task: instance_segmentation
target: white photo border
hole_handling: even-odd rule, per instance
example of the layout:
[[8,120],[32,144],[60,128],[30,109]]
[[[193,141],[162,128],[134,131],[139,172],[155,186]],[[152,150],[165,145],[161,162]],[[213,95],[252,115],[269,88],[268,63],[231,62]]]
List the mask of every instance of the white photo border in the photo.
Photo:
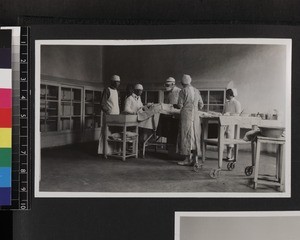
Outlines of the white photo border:
[[216,212],[218,211],[210,212],[186,212],[176,211],[174,215],[175,220],[174,221],[174,240],[180,240],[180,221],[182,217],[201,218],[213,217],[217,218],[226,217],[279,217],[300,217],[300,211],[234,211]]
[[[53,40],[35,40],[35,127],[34,125],[35,133],[34,185],[34,196],[41,198],[129,198],[213,198],[291,198],[291,88],[292,40],[287,38],[202,38],[200,39],[171,39],[141,40]],[[285,94],[286,112],[285,118],[286,132],[286,144],[285,159],[286,163],[285,174],[285,192],[257,193],[241,192],[237,193],[223,192],[178,192],[174,193],[152,192],[76,192],[54,192],[40,191],[41,167],[40,123],[40,95],[41,73],[41,47],[44,45],[86,45],[107,46],[152,45],[191,45],[195,44],[234,44],[257,45],[286,45],[286,90]]]

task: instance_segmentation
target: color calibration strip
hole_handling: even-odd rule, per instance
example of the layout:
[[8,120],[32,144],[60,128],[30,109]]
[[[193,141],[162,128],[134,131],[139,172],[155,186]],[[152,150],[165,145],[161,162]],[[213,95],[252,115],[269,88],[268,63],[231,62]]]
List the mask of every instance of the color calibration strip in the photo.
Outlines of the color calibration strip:
[[6,206],[11,205],[11,193],[12,183],[11,179],[12,167],[12,48],[11,50],[12,42],[12,30],[0,30],[0,206]]
[[1,209],[10,210],[23,210],[30,209],[30,180],[29,151],[30,153],[29,128],[29,111],[30,105],[29,101],[30,97],[29,68],[29,28],[25,27],[1,27],[1,29],[10,29],[12,32],[12,191],[11,206],[2,206]]

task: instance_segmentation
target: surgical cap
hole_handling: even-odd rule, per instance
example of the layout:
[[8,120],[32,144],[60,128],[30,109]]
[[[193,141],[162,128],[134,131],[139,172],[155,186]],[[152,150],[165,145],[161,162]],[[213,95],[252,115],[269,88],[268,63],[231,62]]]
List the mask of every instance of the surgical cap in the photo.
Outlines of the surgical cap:
[[190,75],[184,74],[182,78],[182,83],[185,84],[191,84],[192,80]]
[[134,88],[136,90],[143,90],[143,86],[140,84],[136,84]]
[[120,81],[120,76],[116,75],[114,75],[111,77],[111,81],[121,82]]
[[175,79],[172,77],[170,77],[166,79],[166,83],[175,83]]

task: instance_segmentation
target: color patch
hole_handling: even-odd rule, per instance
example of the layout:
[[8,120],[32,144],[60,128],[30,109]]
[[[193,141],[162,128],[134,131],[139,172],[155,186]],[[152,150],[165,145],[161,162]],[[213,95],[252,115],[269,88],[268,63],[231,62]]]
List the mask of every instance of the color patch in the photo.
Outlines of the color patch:
[[1,30],[0,33],[0,205],[11,205],[11,197],[12,175],[12,133],[12,30]]
[[12,110],[11,108],[1,109],[0,107],[0,128],[11,128],[12,126]]
[[0,89],[11,89],[12,87],[12,69],[0,69]]
[[10,148],[0,148],[0,167],[11,167],[12,155],[12,149]]
[[0,128],[0,148],[11,148],[12,146],[12,133],[11,128]]
[[11,205],[11,189],[10,187],[6,187],[4,188],[0,188],[0,206],[6,206]]
[[7,29],[8,30],[4,29],[6,30],[1,30],[0,33],[0,48],[11,48],[11,47],[12,31]]
[[0,87],[0,108],[11,108],[12,106],[12,89],[1,89]]
[[11,61],[12,63],[11,54],[11,48],[0,48],[0,68],[5,68],[6,70],[6,68],[10,69],[11,67]]
[[11,168],[9,167],[1,167],[0,170],[0,188],[5,187],[11,187]]

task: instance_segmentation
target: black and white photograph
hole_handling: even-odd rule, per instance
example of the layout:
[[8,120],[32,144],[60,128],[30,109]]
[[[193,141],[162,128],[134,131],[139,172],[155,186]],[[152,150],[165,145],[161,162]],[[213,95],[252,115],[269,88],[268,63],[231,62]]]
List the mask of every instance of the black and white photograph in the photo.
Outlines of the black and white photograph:
[[233,240],[268,239],[277,240],[284,239],[295,240],[299,239],[300,231],[299,227],[300,221],[300,211],[285,211],[254,212],[248,211],[250,212],[175,212],[175,240],[216,240],[220,239],[227,240]]
[[292,43],[291,39],[245,38],[209,39],[105,40],[35,40],[35,197],[290,197],[291,173],[291,55]]

